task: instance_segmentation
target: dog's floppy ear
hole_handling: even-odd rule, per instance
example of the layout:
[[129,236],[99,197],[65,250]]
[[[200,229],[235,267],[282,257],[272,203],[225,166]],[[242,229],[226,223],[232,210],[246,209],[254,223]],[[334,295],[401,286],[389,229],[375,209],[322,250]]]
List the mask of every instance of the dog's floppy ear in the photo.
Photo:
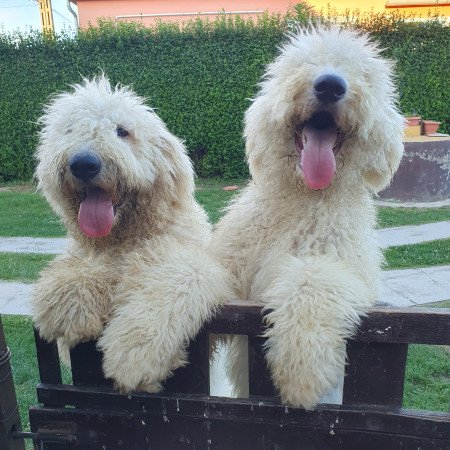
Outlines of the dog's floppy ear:
[[261,147],[258,143],[257,140],[253,134],[246,135],[246,142],[245,149],[246,157],[249,167],[250,173],[253,179],[256,179],[261,171],[263,164],[263,152],[261,151]]
[[396,109],[392,108],[384,114],[383,120],[379,120],[369,134],[370,148],[377,149],[369,155],[369,160],[363,173],[364,179],[372,191],[376,193],[387,187],[400,164],[404,148],[403,140],[404,130],[404,118],[400,115]]
[[257,179],[263,170],[265,165],[271,154],[267,149],[268,144],[270,140],[266,135],[270,126],[270,109],[265,98],[261,96],[255,98],[249,108],[246,110],[244,123],[245,153],[251,175],[253,179]]
[[191,161],[187,155],[185,147],[179,139],[166,130],[166,133],[161,137],[162,145],[162,152],[167,163],[166,167],[168,170],[168,178],[166,182],[173,186],[177,197],[179,199],[185,198],[186,195],[191,196],[194,191],[194,174]]

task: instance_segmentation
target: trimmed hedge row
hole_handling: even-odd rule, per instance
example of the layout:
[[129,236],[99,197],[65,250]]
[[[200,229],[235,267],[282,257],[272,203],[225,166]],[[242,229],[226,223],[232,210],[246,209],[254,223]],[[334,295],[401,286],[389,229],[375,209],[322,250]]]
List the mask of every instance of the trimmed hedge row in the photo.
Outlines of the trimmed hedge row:
[[[308,8],[298,6],[285,17],[265,15],[255,23],[238,17],[220,17],[213,22],[198,19],[181,25],[159,23],[153,28],[145,28],[136,24],[102,22],[99,27],[80,31],[77,37],[62,35],[53,38],[39,33],[0,35],[0,181],[31,179],[34,166],[32,155],[37,141],[35,122],[50,94],[67,89],[68,85],[105,71],[113,83],[131,84],[136,92],[149,98],[149,104],[154,107],[173,133],[184,138],[199,176],[243,177],[248,174],[243,155],[242,126],[243,116],[266,64],[273,58],[286,30],[296,21],[308,20]],[[398,61],[397,69],[401,95],[401,108],[406,113],[416,112],[427,118],[446,122],[440,129],[450,131],[448,98],[449,86],[449,29],[436,18],[424,22],[410,23],[403,16],[348,16],[347,22],[370,31],[386,49],[386,54]]]

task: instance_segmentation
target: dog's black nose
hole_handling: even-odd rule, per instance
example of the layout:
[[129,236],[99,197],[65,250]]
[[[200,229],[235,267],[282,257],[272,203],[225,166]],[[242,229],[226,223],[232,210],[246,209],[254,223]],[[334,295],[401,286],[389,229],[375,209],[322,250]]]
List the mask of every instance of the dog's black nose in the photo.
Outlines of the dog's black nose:
[[85,182],[89,181],[93,178],[100,172],[101,166],[101,160],[96,154],[91,152],[86,151],[75,154],[71,157],[69,161],[69,166],[72,173],[75,177]]
[[338,101],[343,98],[347,90],[347,83],[345,79],[337,75],[333,74],[324,74],[317,77],[314,81],[314,93],[317,99],[323,103],[334,103]]

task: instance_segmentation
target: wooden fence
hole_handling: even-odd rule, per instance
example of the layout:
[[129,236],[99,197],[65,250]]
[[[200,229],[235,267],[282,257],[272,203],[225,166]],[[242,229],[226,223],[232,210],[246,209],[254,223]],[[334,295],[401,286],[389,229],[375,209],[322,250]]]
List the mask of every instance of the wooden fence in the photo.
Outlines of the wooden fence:
[[[121,395],[113,390],[111,380],[104,379],[101,368],[101,357],[94,342],[80,344],[71,351],[73,384],[63,384],[57,348],[35,336],[41,382],[37,387],[38,402],[42,405],[29,408],[31,433],[12,433],[18,417],[14,405],[4,414],[0,432],[0,449],[23,450],[22,437],[33,437],[38,449],[53,450],[186,450],[279,450],[316,449],[369,450],[450,449],[450,414],[444,413],[406,410],[402,408],[405,370],[408,347],[410,343],[444,345],[450,345],[450,309],[405,309],[375,308],[363,321],[356,336],[348,344],[348,363],[344,386],[343,405],[320,405],[312,411],[284,406],[280,403],[270,378],[264,359],[261,336],[264,328],[261,305],[231,302],[223,308],[220,314],[206,326],[189,348],[189,365],[176,371],[161,394],[136,393],[131,395]],[[239,334],[248,336],[249,350],[249,398],[241,399],[213,397],[209,395],[209,337],[211,333]],[[0,386],[0,402],[3,412],[5,387],[11,391],[11,379],[7,374],[8,386]]]

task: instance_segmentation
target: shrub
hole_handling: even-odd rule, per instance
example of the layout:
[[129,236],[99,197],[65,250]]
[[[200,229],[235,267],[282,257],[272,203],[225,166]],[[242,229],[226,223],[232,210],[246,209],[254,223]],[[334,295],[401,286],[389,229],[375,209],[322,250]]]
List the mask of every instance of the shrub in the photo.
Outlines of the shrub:
[[[221,176],[231,178],[247,176],[247,168],[243,154],[242,126],[244,113],[267,63],[273,59],[285,31],[298,22],[317,21],[317,16],[311,16],[311,9],[303,5],[298,5],[285,16],[264,14],[256,21],[222,15],[213,21],[197,19],[182,24],[158,23],[150,29],[135,23],[118,23],[100,21],[99,26],[81,30],[76,37],[64,34],[54,37],[35,31],[27,33],[0,34],[0,161],[0,180],[26,180],[32,176],[34,165],[32,156],[37,140],[36,120],[51,93],[68,89],[69,85],[105,71],[113,83],[131,84],[136,92],[145,96],[173,132],[184,139],[200,176]],[[450,130],[448,108],[449,80],[447,76],[450,43],[448,28],[436,17],[423,22],[409,22],[407,17],[396,15],[352,15],[348,13],[343,23],[368,30],[386,49],[386,54],[398,61],[397,70],[401,96],[400,102],[403,112],[416,111],[424,117],[442,121],[441,130]],[[328,14],[327,21],[337,20]]]

